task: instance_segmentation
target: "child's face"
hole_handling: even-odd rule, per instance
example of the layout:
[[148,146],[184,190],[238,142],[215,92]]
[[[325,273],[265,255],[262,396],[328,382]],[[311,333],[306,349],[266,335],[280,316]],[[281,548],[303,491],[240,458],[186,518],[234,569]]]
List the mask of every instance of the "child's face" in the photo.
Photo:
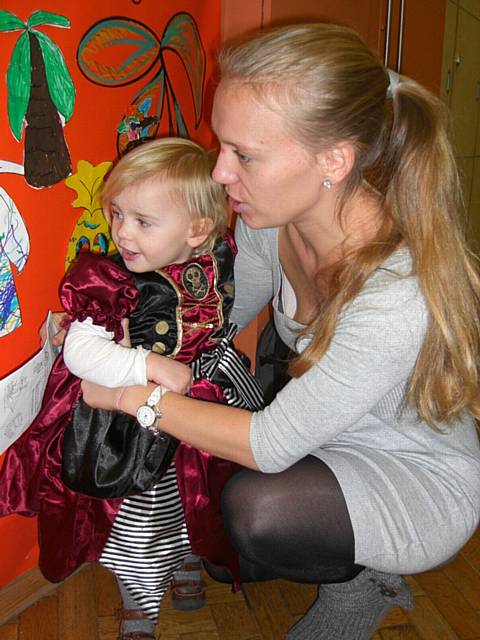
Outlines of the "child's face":
[[111,231],[113,240],[127,267],[132,272],[141,273],[159,269],[169,264],[184,262],[191,257],[193,250],[189,242],[192,237],[192,225],[185,207],[179,198],[172,197],[171,185],[159,179],[152,179],[145,182],[128,186],[111,200]]

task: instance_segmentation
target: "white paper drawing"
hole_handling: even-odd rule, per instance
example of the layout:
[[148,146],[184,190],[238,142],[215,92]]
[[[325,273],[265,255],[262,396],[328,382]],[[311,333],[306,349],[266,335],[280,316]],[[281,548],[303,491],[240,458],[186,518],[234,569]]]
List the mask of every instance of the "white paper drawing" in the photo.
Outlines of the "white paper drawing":
[[40,351],[21,367],[6,377],[0,380],[0,452],[4,451],[8,446],[16,440],[31,423],[40,409],[45,388],[50,371],[57,354],[57,350],[53,348],[50,339],[58,330],[53,323],[50,312],[47,319],[49,338]]

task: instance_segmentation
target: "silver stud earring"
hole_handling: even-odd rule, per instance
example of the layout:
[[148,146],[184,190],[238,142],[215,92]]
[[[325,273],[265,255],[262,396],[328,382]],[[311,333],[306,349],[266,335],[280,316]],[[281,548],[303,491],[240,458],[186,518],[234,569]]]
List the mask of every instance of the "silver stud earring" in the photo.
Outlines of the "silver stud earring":
[[323,187],[327,189],[331,189],[332,185],[332,183],[330,179],[325,179],[322,184],[323,184]]

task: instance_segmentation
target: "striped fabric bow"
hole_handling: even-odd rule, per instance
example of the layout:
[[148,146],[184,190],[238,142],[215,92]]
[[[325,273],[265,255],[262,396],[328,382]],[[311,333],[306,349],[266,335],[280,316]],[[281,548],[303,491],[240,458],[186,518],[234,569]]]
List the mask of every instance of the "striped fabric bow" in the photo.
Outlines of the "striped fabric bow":
[[262,388],[250,370],[242,357],[233,345],[233,338],[237,331],[237,325],[230,323],[227,332],[214,349],[202,353],[200,357],[191,364],[193,381],[203,378],[220,384],[228,405],[248,409],[253,411],[261,409],[264,405],[264,397]]

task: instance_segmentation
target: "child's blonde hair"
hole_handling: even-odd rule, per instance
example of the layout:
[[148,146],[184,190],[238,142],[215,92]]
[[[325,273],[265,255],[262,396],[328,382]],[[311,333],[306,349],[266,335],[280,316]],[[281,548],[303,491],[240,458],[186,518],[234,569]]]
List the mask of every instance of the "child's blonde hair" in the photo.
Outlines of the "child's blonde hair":
[[214,242],[226,230],[228,214],[225,190],[223,186],[213,181],[211,175],[215,162],[215,157],[200,145],[188,139],[168,137],[153,140],[136,147],[121,158],[111,171],[104,186],[101,198],[105,217],[110,223],[111,219],[110,209],[113,198],[127,187],[156,179],[167,181],[172,190],[184,203],[188,214],[192,222],[207,218],[212,221],[213,227],[204,243],[195,249],[195,254],[199,255],[212,249]]

